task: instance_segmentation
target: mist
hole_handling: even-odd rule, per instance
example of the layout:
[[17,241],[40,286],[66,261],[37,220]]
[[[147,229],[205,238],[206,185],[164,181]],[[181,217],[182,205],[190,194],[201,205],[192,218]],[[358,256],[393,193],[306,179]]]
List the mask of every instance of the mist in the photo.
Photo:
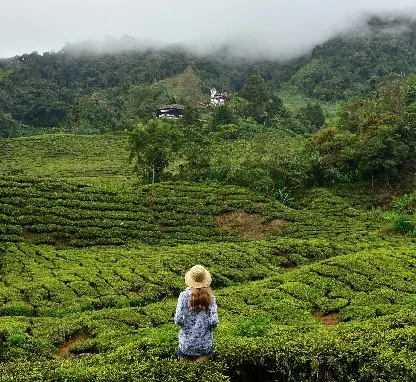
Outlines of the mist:
[[365,31],[364,21],[371,13],[387,17],[391,15],[416,15],[414,0],[400,0],[393,2],[389,0],[354,0],[338,2],[331,0],[294,0],[290,2],[278,0],[259,0],[254,2],[245,0],[214,0],[203,2],[186,0],[149,2],[126,0],[74,0],[70,1],[48,0],[0,0],[0,57],[10,57],[20,54],[33,52],[57,51],[66,46],[75,46],[82,51],[111,52],[133,49],[160,48],[179,43],[196,53],[206,54],[226,45],[230,52],[238,56],[280,59],[288,59],[307,53],[316,45],[338,34],[350,31]]

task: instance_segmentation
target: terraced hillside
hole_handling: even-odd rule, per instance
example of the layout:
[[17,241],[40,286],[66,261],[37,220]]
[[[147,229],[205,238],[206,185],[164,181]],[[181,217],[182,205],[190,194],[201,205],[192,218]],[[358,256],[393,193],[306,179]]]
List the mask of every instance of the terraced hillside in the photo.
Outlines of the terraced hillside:
[[0,190],[2,197],[0,201],[0,241],[25,242],[43,244],[53,244],[57,247],[124,244],[130,242],[146,244],[169,244],[250,240],[261,239],[283,235],[287,237],[315,237],[336,238],[350,243],[367,239],[379,240],[378,225],[367,211],[360,210],[348,202],[326,190],[317,190],[307,209],[295,210],[239,187],[212,184],[166,183],[135,188],[135,192],[117,192],[85,185],[7,176],[0,178]]
[[121,183],[129,185],[135,181],[130,178],[132,174],[132,167],[128,160],[128,135],[84,135],[48,134],[38,136],[8,139],[0,138],[0,173],[5,174],[30,176],[45,179],[63,179],[86,182],[94,184],[110,184]]
[[[243,188],[216,184],[168,183],[146,186],[115,187],[111,175],[84,169],[101,167],[94,157],[89,161],[82,145],[68,150],[68,161],[83,157],[80,173],[51,172],[52,155],[36,166],[18,159],[17,152],[3,163],[0,189],[0,381],[173,381],[414,381],[416,377],[415,351],[416,325],[416,249],[410,237],[386,235],[382,228],[384,223],[371,208],[373,199],[369,195],[332,188],[313,189],[292,208]],[[205,364],[176,362],[177,328],[172,322],[177,296],[184,287],[183,275],[194,263],[202,263],[211,270],[221,323],[214,333],[215,360]],[[13,176],[12,166],[21,173]],[[118,177],[127,183],[127,174]],[[101,168],[109,168],[104,160]]]
[[[144,262],[128,274],[127,257],[140,258],[136,249],[89,249],[82,258],[80,249],[60,251],[48,246],[2,244],[2,316],[0,322],[2,341],[0,349],[2,380],[63,380],[70,377],[76,381],[165,380],[167,372],[173,380],[229,380],[251,380],[256,376],[262,380],[351,380],[360,375],[362,380],[369,381],[382,374],[386,382],[398,376],[409,381],[414,377],[414,336],[416,332],[415,298],[416,250],[407,248],[382,248],[337,256],[295,269],[285,267],[296,252],[313,252],[317,258],[336,254],[327,243],[280,239],[272,243],[263,242],[256,250],[236,243],[221,249],[216,245],[203,245],[204,250],[215,255],[195,257],[185,245],[167,249],[164,255],[153,253],[154,261]],[[183,271],[193,260],[211,260],[221,323],[215,334],[216,362],[202,367],[186,366],[174,360],[177,328],[171,323],[177,294],[181,288]],[[115,258],[122,264],[110,267]],[[269,263],[271,251],[276,260]]]

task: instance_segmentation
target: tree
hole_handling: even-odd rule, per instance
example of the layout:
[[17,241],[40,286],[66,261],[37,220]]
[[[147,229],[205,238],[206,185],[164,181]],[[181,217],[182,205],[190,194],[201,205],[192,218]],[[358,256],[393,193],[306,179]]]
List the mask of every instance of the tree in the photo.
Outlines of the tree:
[[108,96],[105,92],[95,92],[89,96],[84,96],[75,100],[73,107],[68,117],[68,122],[73,133],[81,132],[82,133],[103,133],[113,131],[115,130],[117,123],[117,119],[115,107],[111,103]]
[[197,108],[189,105],[185,105],[182,114],[181,122],[183,126],[190,126],[190,125],[202,127],[202,123],[200,119],[201,118],[201,114]]
[[155,183],[161,181],[163,176],[164,171],[178,150],[180,139],[180,132],[174,121],[170,121],[159,119],[153,119],[144,124],[140,123],[136,125],[135,129],[130,134],[130,161],[135,161],[135,170],[145,183]]
[[239,97],[235,95],[232,95],[228,101],[227,104],[228,106],[231,110],[233,114],[234,115],[238,118],[244,118],[246,117],[245,113],[247,108],[248,102],[245,98]]
[[262,77],[256,74],[255,74],[247,78],[240,95],[248,102],[245,109],[245,117],[251,117],[259,123],[263,123],[267,124],[271,122],[275,116],[282,112],[283,108],[283,103],[279,97],[274,93],[270,91]]
[[405,142],[401,141],[397,126],[385,125],[379,125],[370,136],[362,136],[360,141],[359,158],[359,168],[361,173],[365,176],[371,177],[371,181],[375,178],[383,178],[388,182],[390,177],[397,175],[399,167],[407,160],[409,149]]
[[144,122],[154,117],[156,108],[165,102],[165,99],[161,99],[163,91],[151,85],[138,85],[130,88],[125,98],[125,100],[122,106],[121,117],[127,128],[132,128],[141,121]]
[[77,98],[74,103],[69,114],[68,113],[67,123],[72,134],[78,134],[80,129],[81,119],[81,107],[80,100]]
[[247,117],[251,117],[259,123],[263,123],[265,116],[265,110],[264,106],[269,98],[269,93],[266,85],[263,78],[255,73],[247,79],[243,87],[240,95],[248,101],[245,113]]
[[396,114],[401,114],[405,105],[405,93],[404,86],[406,81],[405,77],[394,73],[389,73],[391,74],[385,76],[378,80],[375,86],[375,93],[378,100],[383,103],[387,111]]
[[257,103],[263,105],[269,98],[269,92],[266,84],[263,78],[257,74],[254,74],[248,77],[243,87],[241,92],[241,96],[251,103]]
[[201,81],[199,77],[195,73],[191,67],[189,67],[179,76],[177,88],[178,101],[185,104],[196,107],[199,103],[204,97],[201,88]]
[[402,118],[400,125],[400,134],[403,141],[407,142],[409,149],[409,156],[411,159],[410,164],[415,164],[416,146],[416,75],[410,75],[406,81],[405,92],[404,99],[405,97],[405,106],[403,111]]
[[208,133],[198,124],[189,124],[182,127],[182,136],[180,148],[181,157],[180,174],[181,179],[192,181],[202,181],[207,179],[210,167],[210,162],[212,155],[212,144],[213,142]]
[[400,170],[409,165],[414,163],[416,119],[416,104],[409,104],[405,100],[412,99],[412,86],[408,85],[409,94],[403,92],[403,79],[396,75],[389,75],[379,81],[372,92],[364,97],[357,97],[349,101],[340,112],[337,129],[329,129],[316,133],[313,139],[322,155],[324,171],[329,177],[337,180],[359,178],[373,181],[377,179],[389,182],[390,178],[399,174]]
[[211,126],[212,130],[216,130],[218,126],[222,125],[233,124],[235,120],[235,119],[231,110],[227,105],[222,105],[214,108],[213,115],[212,113]]
[[13,119],[10,115],[6,114],[0,112],[0,138],[6,138],[15,137],[19,136],[23,126],[19,123],[14,120]]
[[278,115],[282,115],[283,113],[283,102],[277,94],[273,92],[270,92],[269,97],[264,106],[265,107],[266,117],[266,122],[271,120]]
[[296,116],[304,125],[309,133],[312,133],[320,129],[324,125],[325,119],[324,114],[322,108],[319,104],[313,104],[309,103],[300,109]]

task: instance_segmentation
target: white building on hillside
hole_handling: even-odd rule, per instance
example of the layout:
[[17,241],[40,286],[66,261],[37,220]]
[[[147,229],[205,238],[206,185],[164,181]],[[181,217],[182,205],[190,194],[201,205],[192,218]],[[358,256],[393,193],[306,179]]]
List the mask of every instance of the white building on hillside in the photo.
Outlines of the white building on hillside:
[[220,93],[214,88],[212,88],[211,91],[211,104],[215,106],[224,105],[225,105],[227,100],[228,94],[226,93]]

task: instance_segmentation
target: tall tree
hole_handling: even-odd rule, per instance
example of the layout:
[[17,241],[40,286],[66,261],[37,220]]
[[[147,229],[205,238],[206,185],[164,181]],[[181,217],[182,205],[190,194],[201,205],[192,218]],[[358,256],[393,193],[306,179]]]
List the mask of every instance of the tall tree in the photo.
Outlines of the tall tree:
[[304,126],[309,133],[312,133],[319,129],[324,125],[325,119],[324,114],[322,108],[319,104],[313,104],[309,103],[300,109],[296,116]]
[[135,169],[142,180],[146,183],[155,183],[162,180],[164,171],[177,152],[180,141],[180,132],[174,120],[173,121],[158,119],[153,119],[144,124],[137,124],[133,132],[130,133],[130,161],[135,161]]
[[183,126],[190,126],[190,125],[199,127],[201,129],[202,127],[201,114],[197,108],[187,105],[185,105],[182,114],[181,122]]
[[196,107],[204,98],[201,88],[201,81],[199,77],[195,74],[194,70],[189,66],[179,77],[177,87],[178,101],[185,104]]
[[69,123],[73,133],[79,132],[84,133],[103,133],[113,131],[115,130],[117,124],[116,111],[109,98],[105,92],[95,92],[91,95],[82,97],[76,100],[69,116]]
[[215,107],[214,111],[212,115],[211,123],[211,127],[214,131],[215,130],[221,125],[226,125],[234,123],[235,119],[235,118],[230,108],[226,105],[222,105],[220,106]]
[[283,104],[279,97],[269,89],[263,78],[257,74],[251,75],[253,76],[248,77],[241,91],[241,96],[248,101],[246,106],[245,115],[254,119],[259,123],[266,123],[271,120],[278,114],[282,112]]

